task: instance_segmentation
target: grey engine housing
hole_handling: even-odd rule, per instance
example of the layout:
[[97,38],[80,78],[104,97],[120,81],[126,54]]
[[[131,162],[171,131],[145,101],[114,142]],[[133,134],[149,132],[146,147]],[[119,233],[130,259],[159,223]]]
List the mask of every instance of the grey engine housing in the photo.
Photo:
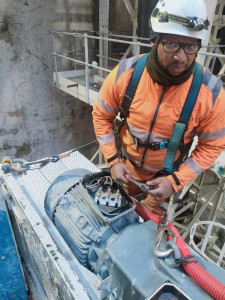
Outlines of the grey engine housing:
[[[80,264],[84,266],[99,277],[102,283],[101,299],[141,300],[148,299],[212,299],[209,295],[204,292],[190,277],[186,275],[181,267],[174,269],[170,268],[164,259],[160,259],[154,255],[153,250],[157,227],[152,221],[140,222],[140,218],[136,212],[134,203],[119,184],[115,182],[112,183],[112,191],[120,191],[122,198],[121,207],[109,207],[96,203],[96,189],[91,189],[87,188],[87,183],[98,181],[101,178],[110,176],[110,172],[89,173],[89,171],[84,169],[75,169],[66,172],[59,176],[52,184],[49,188],[45,198],[45,209],[48,215],[76,257]],[[199,258],[207,269],[208,263],[199,257]],[[214,268],[210,267],[211,272]],[[216,267],[215,272],[218,271]]]

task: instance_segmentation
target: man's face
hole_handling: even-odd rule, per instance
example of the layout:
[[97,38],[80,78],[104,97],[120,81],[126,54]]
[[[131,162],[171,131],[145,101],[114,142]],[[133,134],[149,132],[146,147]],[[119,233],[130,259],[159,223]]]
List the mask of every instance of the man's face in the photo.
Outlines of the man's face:
[[160,64],[166,69],[169,74],[173,76],[177,76],[181,74],[189,68],[193,62],[196,54],[187,55],[182,47],[176,52],[174,53],[168,53],[164,51],[163,44],[161,43],[167,42],[165,43],[169,42],[172,46],[172,43],[182,43],[190,45],[190,46],[198,44],[198,39],[193,38],[189,37],[175,35],[169,34],[164,34],[161,38],[159,44],[157,48],[157,53]]

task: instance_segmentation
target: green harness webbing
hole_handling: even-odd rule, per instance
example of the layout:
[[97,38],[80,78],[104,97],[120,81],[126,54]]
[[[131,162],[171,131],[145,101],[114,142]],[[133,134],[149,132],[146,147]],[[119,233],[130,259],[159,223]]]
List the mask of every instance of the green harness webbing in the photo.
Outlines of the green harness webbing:
[[194,70],[192,83],[187,97],[184,105],[179,119],[177,123],[175,124],[171,139],[170,139],[167,150],[163,166],[166,170],[170,172],[174,171],[174,165],[173,167],[175,156],[176,154],[182,139],[184,135],[184,133],[188,128],[188,122],[190,118],[192,112],[198,96],[202,81],[203,69],[201,65],[197,63],[196,62]]

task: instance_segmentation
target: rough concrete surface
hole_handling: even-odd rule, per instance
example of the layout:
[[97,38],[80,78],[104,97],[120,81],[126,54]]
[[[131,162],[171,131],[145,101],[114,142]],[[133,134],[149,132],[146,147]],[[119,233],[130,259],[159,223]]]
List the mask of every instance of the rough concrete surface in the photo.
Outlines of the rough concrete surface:
[[82,145],[94,140],[94,135],[91,116],[91,107],[61,91],[53,86],[54,59],[51,53],[53,49],[51,30],[93,30],[94,22],[94,1],[88,0],[50,0],[46,1],[42,0],[1,0],[0,5],[0,99],[1,106],[0,113],[0,159],[6,155],[32,160],[60,153]]

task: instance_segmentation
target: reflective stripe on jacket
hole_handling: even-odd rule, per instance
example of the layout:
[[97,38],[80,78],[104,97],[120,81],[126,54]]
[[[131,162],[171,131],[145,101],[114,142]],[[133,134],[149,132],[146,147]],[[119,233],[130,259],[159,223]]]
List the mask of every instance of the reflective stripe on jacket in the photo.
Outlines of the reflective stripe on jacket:
[[[222,86],[222,82],[208,71],[204,70],[202,85],[188,124],[188,129],[185,133],[184,140],[185,144],[193,140],[194,136],[198,135],[198,144],[190,157],[183,162],[175,173],[180,182],[179,187],[174,181],[171,175],[167,176],[176,192],[186,184],[192,180],[204,170],[210,167],[225,147],[225,93]],[[145,68],[142,75],[129,111],[129,115],[127,121],[131,134],[141,140],[142,142],[146,142],[150,134],[150,142],[161,142],[170,139],[175,124],[178,120],[192,81],[193,75],[184,83],[178,86],[167,87],[160,106],[159,101],[163,88],[164,87],[154,82]],[[113,128],[113,121],[118,113],[118,108],[121,104],[129,81],[139,56],[136,56],[125,60],[122,60],[118,66],[109,74],[104,83],[94,104],[93,115],[95,131],[102,151],[106,160],[114,157],[117,153]],[[144,148],[140,146],[137,152],[133,139],[124,125],[119,132],[123,142],[123,147],[128,158],[137,165],[140,165]],[[155,151],[148,149],[143,168],[147,170],[162,170],[166,149]],[[152,132],[149,133],[152,120],[155,114],[155,121]],[[108,165],[116,164],[120,159],[115,158]],[[179,150],[176,156],[176,160],[179,156]]]

